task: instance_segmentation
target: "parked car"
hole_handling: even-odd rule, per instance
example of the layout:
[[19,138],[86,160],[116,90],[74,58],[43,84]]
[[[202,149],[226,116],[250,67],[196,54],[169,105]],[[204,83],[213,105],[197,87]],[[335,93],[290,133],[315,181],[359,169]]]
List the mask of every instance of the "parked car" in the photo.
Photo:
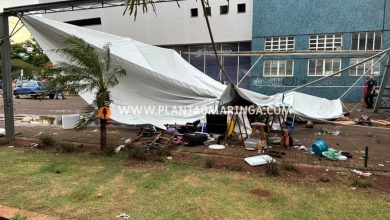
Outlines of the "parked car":
[[53,99],[55,95],[55,92],[51,89],[50,88],[48,83],[40,81],[26,81],[21,84],[16,86],[14,90],[14,94],[16,98],[20,98],[22,96],[27,96],[32,98],[35,99],[39,97],[43,97],[47,96],[51,99]]

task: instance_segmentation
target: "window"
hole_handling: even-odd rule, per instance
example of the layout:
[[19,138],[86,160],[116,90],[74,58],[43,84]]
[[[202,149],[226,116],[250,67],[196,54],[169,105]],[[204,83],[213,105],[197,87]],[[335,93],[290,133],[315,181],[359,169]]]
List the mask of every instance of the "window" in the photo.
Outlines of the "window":
[[192,8],[191,11],[191,17],[198,17],[198,9],[196,8]]
[[240,4],[238,4],[237,7],[237,12],[240,13],[245,13],[246,11],[246,4],[244,3]]
[[265,39],[265,51],[290,51],[294,50],[295,41],[295,37],[268,37],[266,38]]
[[[350,69],[350,73],[349,71],[350,76],[361,76],[369,70],[372,66],[378,59],[373,59],[369,61],[368,61]],[[372,74],[379,75],[380,69],[380,62],[378,62],[370,71],[368,74],[370,75]],[[350,65],[352,65],[356,64],[360,61],[362,61],[362,59],[355,58],[351,58],[350,61]]]
[[323,51],[328,51],[341,50],[342,44],[342,35],[340,34],[329,34],[325,35],[316,35],[310,36],[310,47],[309,45],[310,50]]
[[228,14],[229,10],[229,9],[228,5],[224,5],[220,6],[220,13],[221,15]]
[[293,69],[294,61],[292,60],[265,60],[263,64],[263,76],[266,77],[278,77],[289,76],[293,76]]
[[324,76],[332,74],[336,72],[340,71],[341,67],[341,59],[313,59],[308,61],[308,76]]
[[207,16],[211,16],[211,7],[206,7],[206,12]]
[[382,37],[382,33],[378,31],[376,32],[361,32],[353,33],[352,36],[352,41],[351,50],[379,50],[381,49]]
[[87,19],[76,20],[68,21],[64,22],[66,23],[78,26],[88,26],[95,25],[99,25],[103,24],[101,22],[101,18],[91,18]]

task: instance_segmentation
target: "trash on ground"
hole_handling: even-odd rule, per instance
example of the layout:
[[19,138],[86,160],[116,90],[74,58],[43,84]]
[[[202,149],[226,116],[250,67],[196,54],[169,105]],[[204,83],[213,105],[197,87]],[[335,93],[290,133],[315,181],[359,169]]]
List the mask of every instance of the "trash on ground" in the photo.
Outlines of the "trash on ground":
[[209,147],[210,149],[219,150],[225,149],[225,146],[224,145],[216,144],[212,144],[214,145],[209,145]]
[[124,143],[126,144],[130,144],[132,141],[132,139],[130,138],[128,139],[126,139]]
[[322,129],[321,130],[322,134],[327,135],[331,135],[338,136],[340,133],[340,131],[336,130],[331,130],[324,128]]
[[342,160],[347,160],[347,157],[342,155],[340,151],[337,150],[332,148],[328,148],[328,150],[323,152],[322,151],[322,156],[323,156],[328,159],[331,160],[336,161],[334,160],[339,160],[344,161]]
[[273,163],[277,161],[270,156],[268,155],[258,155],[260,156],[255,156],[244,158],[244,159],[250,166],[254,166],[265,165],[269,163]]
[[168,160],[172,160],[174,158],[170,156],[167,157]]
[[361,118],[355,118],[354,121],[356,124],[361,125],[370,125],[372,124],[371,119],[370,117],[366,115],[362,115],[362,116],[359,117]]
[[130,219],[130,216],[128,214],[124,213],[121,213],[117,215],[116,218],[129,219]]
[[305,126],[305,128],[314,128],[314,123],[312,121],[308,121]]
[[0,137],[1,137],[5,136],[6,132],[7,131],[3,128],[0,128]]
[[39,134],[34,135],[34,137],[35,137],[39,136],[44,133],[42,132],[37,133]]
[[329,147],[328,147],[327,143],[323,140],[322,139],[318,139],[313,143],[312,148],[313,151],[316,156],[322,156],[322,152],[327,151]]
[[124,147],[125,149],[125,145],[121,145],[119,146],[115,149],[115,153],[119,153]]
[[40,145],[36,143],[32,143],[30,144],[31,148],[38,148],[39,146]]
[[351,172],[355,173],[361,176],[365,176],[368,177],[372,175],[372,173],[368,172],[364,172],[359,170],[353,169],[352,168]]
[[378,166],[382,167],[386,166],[383,164],[378,164]]
[[14,148],[14,146],[10,145],[12,146],[8,146],[8,148]]
[[95,129],[90,132],[95,133],[99,132],[99,129]]

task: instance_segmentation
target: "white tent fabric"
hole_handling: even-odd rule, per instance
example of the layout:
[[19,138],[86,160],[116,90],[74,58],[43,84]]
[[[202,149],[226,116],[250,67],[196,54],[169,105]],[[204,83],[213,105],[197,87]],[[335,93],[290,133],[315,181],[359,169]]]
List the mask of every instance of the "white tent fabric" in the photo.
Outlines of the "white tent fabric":
[[[151,124],[160,127],[168,123],[184,123],[203,118],[208,111],[215,109],[223,92],[228,87],[211,78],[194,67],[185,60],[175,51],[145,44],[126,37],[122,37],[60,22],[36,16],[24,16],[23,22],[46,54],[54,64],[65,59],[53,50],[66,47],[64,41],[70,36],[76,36],[83,39],[99,51],[109,42],[112,55],[112,61],[114,65],[118,65],[126,70],[127,75],[121,78],[119,84],[111,90],[113,102],[111,107],[112,113],[112,119],[125,124]],[[284,99],[282,94],[277,94],[273,96],[267,96],[243,89],[239,89],[239,93],[257,105],[270,106],[290,105],[293,112],[305,117],[317,119],[333,119],[343,115],[343,105],[340,100],[328,100],[296,92],[285,94]],[[93,102],[94,94],[90,92],[84,92],[81,96],[89,105]]]

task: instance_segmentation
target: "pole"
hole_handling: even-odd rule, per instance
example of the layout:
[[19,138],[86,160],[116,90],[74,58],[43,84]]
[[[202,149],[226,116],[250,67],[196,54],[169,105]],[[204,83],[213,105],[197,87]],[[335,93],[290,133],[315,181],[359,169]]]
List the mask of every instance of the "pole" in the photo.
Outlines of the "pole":
[[385,87],[388,81],[390,73],[390,58],[389,56],[388,60],[384,73],[381,83],[379,91],[375,104],[374,109],[374,113],[378,113],[381,104],[382,98],[382,96],[384,92]]
[[4,14],[0,14],[0,35],[3,40],[1,47],[1,64],[3,87],[4,112],[6,134],[6,138],[13,140],[15,135],[14,121],[13,104],[13,93],[11,72],[10,59],[10,39],[8,38],[9,32],[8,15]]
[[361,61],[355,64],[345,68],[341,70],[331,74],[315,80],[305,84],[292,89],[285,92],[283,93],[286,93],[294,91],[299,89],[313,84],[326,79],[332,77],[341,73],[354,67],[359,66],[359,65],[364,63],[375,58],[387,53],[390,51],[390,48],[389,48],[385,50],[372,56]]
[[364,167],[367,168],[368,164],[368,158],[369,160],[368,155],[368,146],[366,146],[365,149],[364,163]]

